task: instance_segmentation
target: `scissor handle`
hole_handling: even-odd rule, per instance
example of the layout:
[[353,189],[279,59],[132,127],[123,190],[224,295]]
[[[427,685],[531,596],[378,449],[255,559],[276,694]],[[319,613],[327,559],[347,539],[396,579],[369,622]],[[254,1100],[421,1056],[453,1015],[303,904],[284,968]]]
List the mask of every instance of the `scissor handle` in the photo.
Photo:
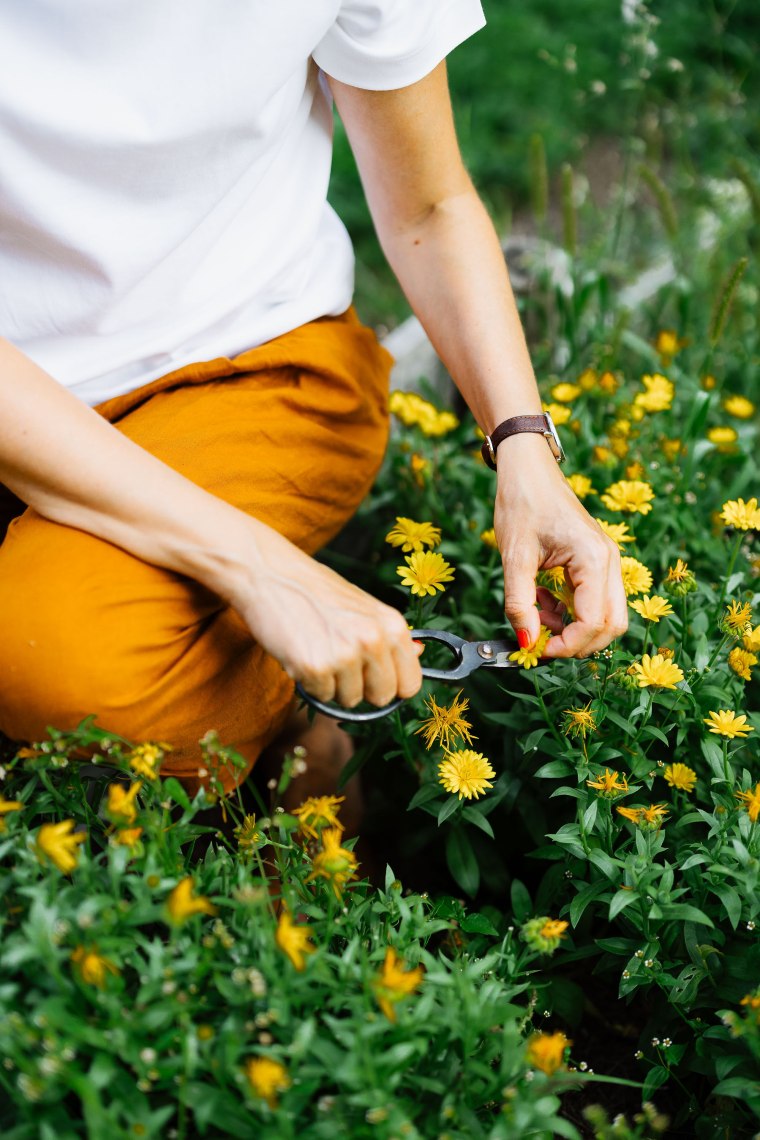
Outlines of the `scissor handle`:
[[397,698],[385,706],[366,711],[360,711],[321,701],[306,691],[298,681],[295,687],[299,697],[320,712],[338,720],[356,723],[367,722],[384,717],[397,709],[405,702],[405,698]]

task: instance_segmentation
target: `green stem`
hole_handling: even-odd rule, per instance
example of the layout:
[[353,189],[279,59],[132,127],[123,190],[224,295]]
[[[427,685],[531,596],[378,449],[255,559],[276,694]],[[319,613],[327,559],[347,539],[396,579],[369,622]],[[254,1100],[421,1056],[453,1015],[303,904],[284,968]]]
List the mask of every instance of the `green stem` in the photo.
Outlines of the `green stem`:
[[691,685],[692,691],[698,686],[709,672],[720,654],[727,644],[729,640],[729,635],[724,634],[715,650],[700,675],[695,679]]
[[732,574],[744,537],[744,533],[737,530],[726,573],[722,585],[717,608],[718,612],[716,620],[720,621],[720,611],[722,607],[728,582]]
[[550,716],[542,695],[536,674],[533,671],[532,678],[535,692],[543,715],[546,723],[552,734],[564,750],[566,743],[565,739],[560,733]]

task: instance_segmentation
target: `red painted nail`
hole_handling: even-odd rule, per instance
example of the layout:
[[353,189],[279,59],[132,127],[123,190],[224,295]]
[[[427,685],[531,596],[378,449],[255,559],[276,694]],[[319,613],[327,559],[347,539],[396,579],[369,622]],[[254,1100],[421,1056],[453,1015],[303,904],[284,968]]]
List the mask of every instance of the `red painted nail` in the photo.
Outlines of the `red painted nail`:
[[418,655],[421,655],[425,647],[423,642],[413,639],[413,643],[417,651]]
[[524,629],[517,629],[516,634],[520,648],[525,649],[529,647],[531,643],[530,633]]

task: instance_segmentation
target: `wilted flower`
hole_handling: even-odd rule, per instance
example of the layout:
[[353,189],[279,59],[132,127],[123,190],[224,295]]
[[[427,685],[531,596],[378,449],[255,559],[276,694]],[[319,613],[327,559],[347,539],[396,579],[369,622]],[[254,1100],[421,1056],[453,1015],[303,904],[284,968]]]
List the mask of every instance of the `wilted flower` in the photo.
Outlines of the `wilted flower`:
[[752,610],[751,606],[748,602],[740,603],[732,599],[720,623],[720,627],[723,632],[739,637],[751,630]]
[[673,596],[683,597],[697,589],[696,579],[692,571],[688,569],[687,563],[678,557],[675,566],[669,567],[663,585],[666,592]]
[[697,776],[696,772],[685,764],[676,762],[666,765],[663,772],[664,779],[673,787],[689,793],[693,791],[697,780]]
[[580,736],[585,739],[586,735],[596,731],[597,725],[594,715],[591,710],[592,702],[588,702],[585,706],[574,708],[568,708],[563,711],[564,720],[563,733],[575,737]]
[[417,551],[406,558],[406,566],[398,567],[397,574],[402,578],[402,585],[410,587],[412,594],[422,597],[429,595],[435,595],[436,590],[444,591],[445,583],[452,581],[454,577],[454,570],[439,552]]
[[385,537],[385,541],[395,547],[401,547],[402,552],[421,551],[424,546],[435,547],[441,540],[441,530],[428,522],[416,522],[411,519],[397,516],[395,525]]
[[496,773],[485,756],[473,750],[466,749],[448,753],[438,766],[439,781],[450,794],[457,794],[459,798],[478,798],[488,788],[493,787],[491,779]]
[[453,741],[460,739],[472,744],[471,726],[465,717],[469,702],[467,698],[461,698],[462,690],[460,690],[448,706],[439,706],[432,695],[424,702],[432,715],[422,723],[415,733],[424,735],[427,750],[438,742],[448,751]]
[[398,957],[394,948],[389,946],[386,951],[382,969],[375,977],[372,983],[373,992],[382,1012],[391,1022],[395,1022],[397,1017],[395,1006],[406,996],[414,992],[422,983],[424,976],[424,969],[420,966],[410,969],[403,969],[404,963]]

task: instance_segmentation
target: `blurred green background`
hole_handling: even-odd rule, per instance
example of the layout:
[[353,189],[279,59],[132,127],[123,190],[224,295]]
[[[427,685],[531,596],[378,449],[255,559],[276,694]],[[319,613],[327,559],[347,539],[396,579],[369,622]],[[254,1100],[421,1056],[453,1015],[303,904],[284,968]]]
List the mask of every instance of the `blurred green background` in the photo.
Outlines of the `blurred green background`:
[[[756,0],[657,0],[645,6],[629,0],[543,0],[483,0],[488,25],[449,56],[449,74],[461,146],[469,169],[501,233],[536,231],[535,210],[530,211],[537,181],[534,140],[540,135],[546,155],[551,200],[556,201],[560,168],[568,162],[601,209],[632,156],[651,165],[677,200],[698,199],[709,176],[725,179],[737,175],[753,180],[760,146],[760,77],[757,60],[760,38],[760,2]],[[390,328],[410,312],[377,246],[348,143],[338,123],[330,198],[351,232],[357,252],[356,303],[364,320]]]

